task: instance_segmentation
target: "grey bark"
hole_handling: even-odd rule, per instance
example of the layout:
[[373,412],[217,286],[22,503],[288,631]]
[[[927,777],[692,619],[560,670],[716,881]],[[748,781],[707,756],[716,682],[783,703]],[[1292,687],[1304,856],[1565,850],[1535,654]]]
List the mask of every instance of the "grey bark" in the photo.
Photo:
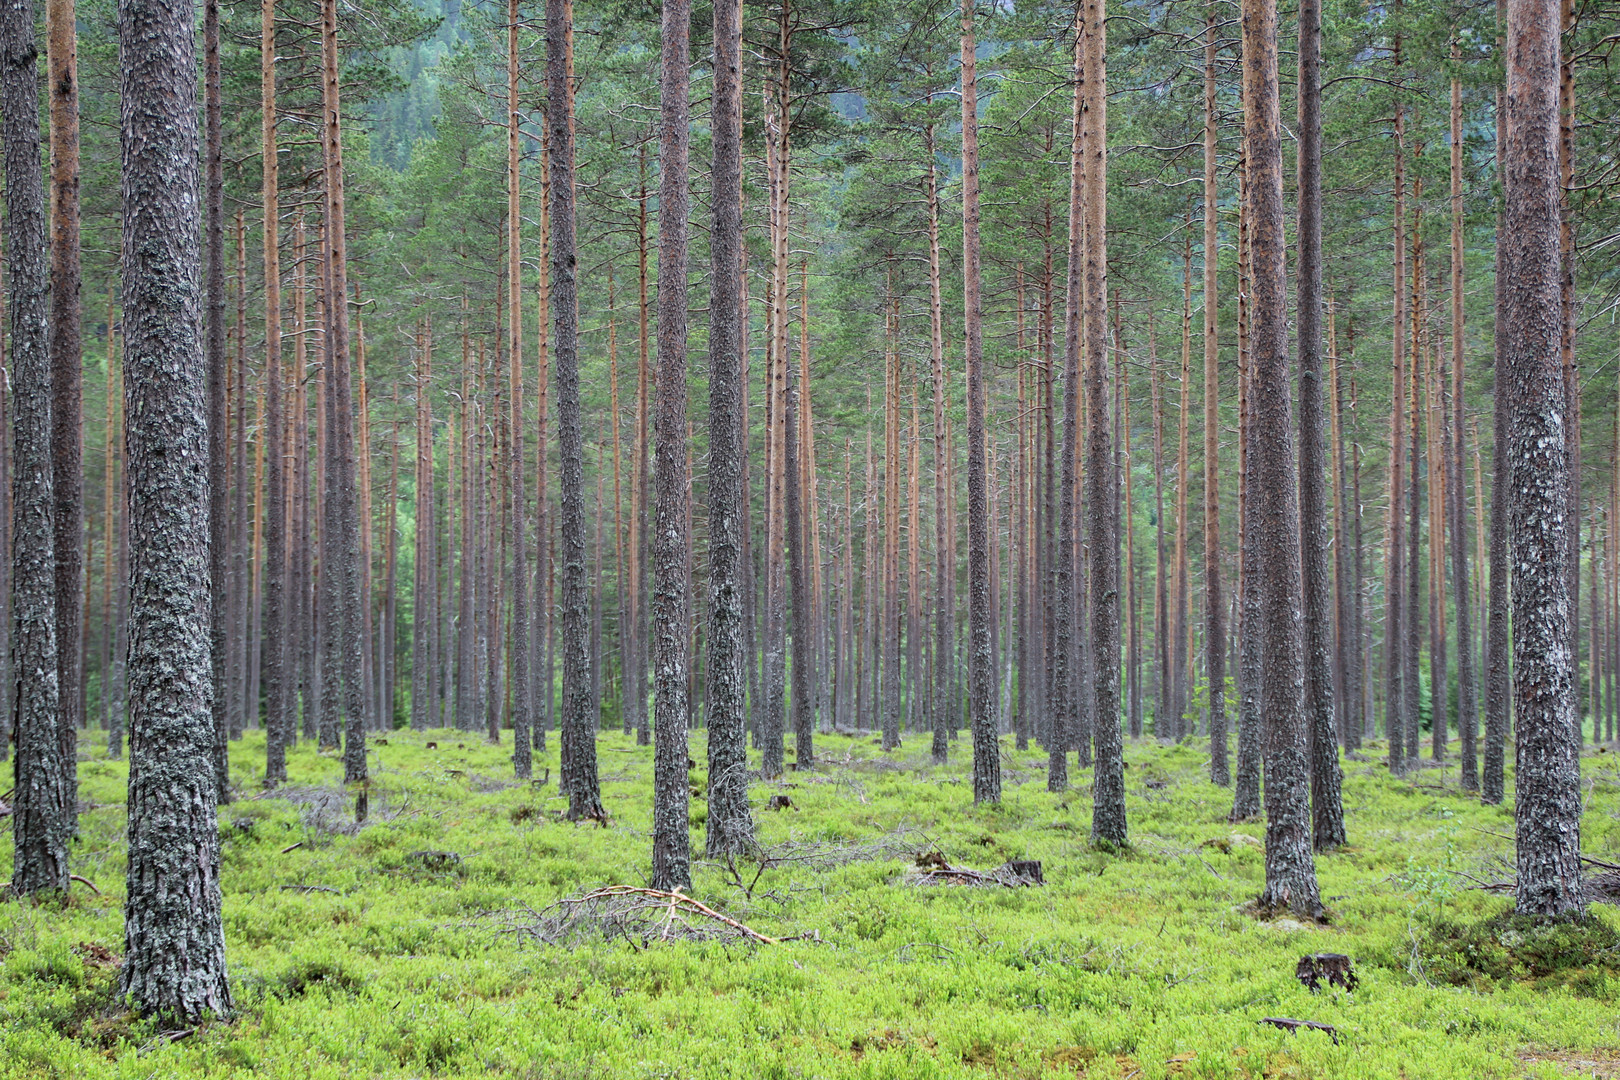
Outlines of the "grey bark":
[[1345,825],[1340,787],[1342,777],[1334,719],[1331,624],[1325,479],[1325,439],[1322,392],[1322,228],[1320,74],[1321,0],[1302,0],[1299,11],[1298,109],[1299,127],[1298,171],[1299,237],[1297,300],[1299,328],[1300,413],[1299,500],[1303,599],[1304,720],[1310,757],[1310,786],[1313,844],[1319,852],[1345,843]]
[[1249,494],[1256,521],[1266,524],[1254,537],[1256,605],[1262,623],[1254,629],[1263,649],[1260,707],[1265,749],[1266,885],[1259,901],[1263,907],[1286,908],[1310,918],[1322,914],[1312,852],[1309,795],[1308,734],[1302,708],[1299,512],[1294,499],[1296,484],[1290,417],[1283,188],[1278,85],[1276,0],[1245,0],[1243,7],[1244,122],[1250,172],[1248,188],[1252,227],[1254,397],[1253,474]]
[[964,307],[967,388],[969,540],[968,573],[970,591],[968,681],[969,714],[974,750],[973,786],[975,803],[1001,802],[1001,776],[992,632],[990,539],[985,389],[980,285],[979,200],[976,65],[974,35],[974,0],[963,0],[961,45],[962,83]]
[[743,631],[746,566],[743,546],[747,520],[742,468],[746,450],[743,404],[742,143],[742,0],[722,0],[714,7],[714,75],[710,327],[709,505],[710,561],[710,636],[708,680],[708,771],[707,852],[710,857],[745,853],[753,842],[753,824],[748,811]]
[[1509,447],[1513,546],[1513,673],[1517,764],[1516,827],[1517,875],[1515,910],[1521,914],[1548,917],[1581,917],[1586,913],[1580,859],[1581,803],[1579,768],[1580,731],[1576,706],[1568,532],[1568,418],[1563,380],[1558,137],[1559,109],[1559,25],[1556,0],[1508,0],[1506,59],[1507,91],[1504,221],[1507,263],[1504,357],[1510,395]]
[[123,239],[122,263],[128,468],[132,543],[129,663],[130,723],[129,828],[125,948],[118,989],[138,1010],[187,1022],[230,1015],[220,890],[209,628],[209,504],[204,360],[195,333],[199,323],[196,80],[192,5],[187,1],[120,0]]
[[[586,584],[583,457],[578,348],[578,302],[572,101],[568,56],[571,45],[571,7],[566,0],[547,0],[546,13],[551,240],[551,300],[560,474],[559,522],[561,543],[561,619],[563,662],[563,713],[561,721],[561,749],[571,820],[603,819],[597,768],[588,640],[589,601]],[[659,686],[660,708],[665,687]]]
[[652,550],[653,588],[651,620],[652,660],[655,679],[654,734],[653,887],[666,890],[690,887],[689,792],[687,774],[687,681],[690,599],[687,564],[689,494],[682,468],[686,435],[686,375],[689,107],[690,0],[667,0],[662,4],[659,145],[659,212],[657,370],[654,416],[655,507]]
[[1107,161],[1106,0],[1086,0],[1085,55],[1086,108],[1083,147],[1086,163],[1085,322],[1086,382],[1089,419],[1087,485],[1091,612],[1091,686],[1094,692],[1093,725],[1095,754],[1092,838],[1094,844],[1122,847],[1127,841],[1121,715],[1120,540],[1117,473],[1111,436],[1105,374],[1108,363],[1106,165]]
[[47,238],[40,149],[38,60],[32,0],[9,0],[0,7],[0,113],[3,117],[8,295],[11,324],[10,407],[13,434],[11,603],[13,623],[12,658],[15,682],[12,723],[15,752],[12,826],[15,839],[11,895],[22,896],[45,890],[66,890],[69,883],[67,842],[72,830],[72,792],[65,780],[58,723],[59,683],[54,550],[50,357],[47,342]]

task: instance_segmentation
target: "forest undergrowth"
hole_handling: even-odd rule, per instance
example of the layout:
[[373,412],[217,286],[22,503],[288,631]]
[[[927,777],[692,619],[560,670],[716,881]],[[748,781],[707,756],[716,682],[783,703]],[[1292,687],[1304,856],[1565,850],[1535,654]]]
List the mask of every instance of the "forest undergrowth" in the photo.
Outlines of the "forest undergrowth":
[[[1004,804],[973,808],[965,740],[947,767],[932,767],[921,738],[885,755],[868,735],[823,738],[816,768],[749,786],[761,853],[729,864],[698,861],[691,898],[719,919],[646,893],[599,894],[585,910],[558,901],[647,881],[652,751],[614,733],[600,736],[605,824],[561,821],[555,743],[536,763],[537,785],[510,781],[509,746],[491,747],[477,733],[397,731],[373,742],[369,821],[356,827],[339,757],[302,744],[288,756],[289,785],[261,795],[263,748],[257,731],[231,747],[237,800],[220,810],[227,945],[239,1019],[176,1032],[129,1016],[114,998],[122,930],[126,766],[97,756],[83,762],[74,871],[101,891],[78,884],[65,904],[0,904],[0,1077],[467,1077],[584,1078],[1377,1077],[1467,1078],[1613,1075],[1620,1071],[1620,955],[1615,908],[1598,904],[1590,931],[1532,951],[1507,919],[1509,896],[1473,886],[1511,875],[1512,806],[1484,807],[1458,791],[1454,769],[1390,778],[1375,744],[1345,764],[1344,798],[1352,845],[1317,860],[1329,925],[1255,919],[1248,906],[1264,884],[1260,822],[1229,824],[1230,791],[1208,784],[1203,743],[1126,742],[1130,849],[1106,854],[1090,846],[1089,770],[1071,771],[1071,793],[1045,791],[1044,752],[1004,750]],[[1620,760],[1595,754],[1583,761],[1586,852],[1620,862]],[[1309,991],[1294,976],[1303,954],[1348,953],[1360,978],[1355,990]],[[990,872],[1013,860],[1040,860],[1044,885],[937,874],[940,865]],[[1315,1021],[1335,1029],[1291,1032],[1260,1023],[1269,1016]],[[702,800],[693,802],[693,854],[702,852]],[[625,897],[642,910],[627,923]]]

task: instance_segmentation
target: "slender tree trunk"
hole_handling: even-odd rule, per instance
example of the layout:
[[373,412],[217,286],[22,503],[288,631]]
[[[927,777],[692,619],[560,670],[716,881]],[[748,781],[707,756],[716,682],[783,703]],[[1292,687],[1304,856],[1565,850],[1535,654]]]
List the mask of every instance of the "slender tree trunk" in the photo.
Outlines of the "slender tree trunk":
[[[1245,137],[1249,172],[1248,194],[1253,228],[1254,393],[1253,480],[1249,495],[1257,520],[1267,523],[1253,538],[1261,625],[1256,628],[1266,659],[1266,676],[1259,690],[1265,745],[1266,881],[1260,904],[1318,918],[1322,912],[1312,855],[1309,795],[1309,721],[1301,709],[1300,576],[1299,515],[1292,496],[1296,483],[1287,387],[1289,368],[1286,315],[1283,181],[1278,88],[1276,0],[1245,0],[1243,7]],[[1314,68],[1312,14],[1306,14],[1302,66]],[[1309,347],[1319,354],[1320,327],[1305,335]],[[1311,372],[1319,365],[1319,355],[1302,359],[1302,371]],[[1316,155],[1307,136],[1300,156],[1307,162]],[[1318,475],[1314,500],[1319,530],[1321,501]],[[1312,212],[1302,211],[1302,232],[1310,233]],[[1314,719],[1318,730],[1326,723],[1327,709]],[[1308,101],[1313,78],[1301,79]],[[1319,597],[1319,616],[1325,620],[1325,597]],[[1309,275],[1311,259],[1302,256],[1302,270]],[[1325,586],[1325,572],[1317,568],[1320,584]],[[1314,118],[1300,126],[1307,130],[1315,126]]]
[[70,828],[77,833],[77,731],[85,724],[83,679],[85,561],[81,544],[84,524],[82,467],[81,308],[79,197],[79,134],[75,7],[73,0],[48,0],[46,9],[51,153],[50,306],[48,341],[51,364],[51,439],[56,567],[56,610],[60,698],[57,722]]
[[[230,620],[227,660],[230,668],[227,684],[230,697],[226,704],[227,736],[232,739],[239,738],[246,722],[248,678],[248,606],[250,597],[247,454],[247,406],[245,335],[246,252],[244,217],[239,210],[236,221],[238,302],[234,386],[234,421],[231,432],[232,452],[232,491],[229,560],[229,610]],[[222,788],[222,799],[228,798],[228,791]]]
[[[1385,730],[1388,741],[1388,768],[1398,776],[1407,767],[1404,747],[1406,694],[1403,649],[1406,622],[1404,572],[1405,529],[1400,504],[1405,488],[1404,460],[1406,381],[1405,358],[1405,300],[1406,292],[1404,118],[1403,104],[1397,99],[1394,123],[1394,223],[1391,421],[1388,498],[1388,544],[1386,555],[1384,648],[1386,669],[1385,690]],[[1397,34],[1395,45],[1395,63],[1398,74],[1401,58],[1401,41]]]
[[66,891],[69,884],[67,842],[74,830],[74,796],[63,755],[62,727],[58,707],[61,697],[54,532],[52,390],[47,329],[47,242],[39,131],[37,50],[32,0],[14,0],[0,9],[0,112],[3,117],[8,295],[11,334],[10,395],[13,447],[11,604],[13,620],[15,782],[12,811],[14,850],[11,894],[18,897],[49,890]]
[[713,225],[711,236],[709,477],[710,581],[710,650],[709,654],[707,854],[712,857],[744,853],[753,841],[753,825],[748,811],[742,594],[747,573],[742,541],[748,522],[742,468],[747,449],[743,400],[742,137],[742,0],[722,0],[714,10]]
[[[519,780],[532,776],[532,682],[529,671],[530,651],[529,575],[527,553],[528,513],[525,462],[523,395],[524,384],[522,303],[523,281],[522,257],[519,84],[520,70],[518,47],[519,14],[517,0],[508,0],[507,14],[508,198],[507,240],[508,244],[509,343],[511,371],[511,489],[513,504],[512,527],[513,539],[510,578],[513,597],[511,654],[513,699],[512,715],[514,771]],[[543,462],[543,445],[538,449]]]
[[560,516],[562,572],[563,713],[560,728],[570,819],[577,820],[604,818],[597,773],[594,720],[590,715],[591,676],[588,635],[589,599],[587,594],[584,511],[583,434],[580,406],[573,102],[569,60],[572,46],[572,8],[570,0],[547,0],[546,13],[550,191],[551,310],[553,315],[560,474]]
[[930,359],[933,389],[933,438],[935,554],[935,617],[929,711],[932,722],[931,760],[942,765],[948,759],[949,711],[947,672],[950,668],[951,619],[946,584],[952,572],[947,560],[949,520],[945,510],[947,500],[946,483],[948,451],[945,414],[947,389],[944,362],[944,343],[940,232],[940,211],[934,124],[928,124],[925,130],[926,171],[925,192],[928,215],[929,263]]
[[1210,743],[1210,780],[1223,787],[1231,783],[1227,749],[1225,600],[1222,594],[1219,499],[1218,186],[1217,167],[1217,118],[1216,105],[1217,13],[1211,3],[1205,24],[1204,81],[1205,120],[1203,225],[1204,317],[1204,567],[1206,583],[1205,645],[1209,700],[1207,721]]
[[686,373],[689,104],[689,65],[690,0],[666,0],[662,7],[661,39],[658,339],[654,454],[658,463],[653,550],[653,667],[656,674],[654,730],[655,737],[652,887],[671,889],[690,887],[689,794],[687,775],[687,681],[690,596],[686,562],[689,540],[688,493],[680,470],[670,465],[683,459],[686,430]]
[[205,459],[208,431],[202,358],[195,331],[199,321],[197,127],[193,109],[196,75],[191,4],[123,0],[120,5],[124,310],[127,348],[125,382],[133,556],[131,571],[129,850],[125,912],[125,954],[118,991],[142,1012],[191,1022],[232,1013],[221,912],[219,827],[216,820],[215,727],[210,709],[212,687],[207,606],[210,535],[208,478],[194,463]]
[[1068,789],[1067,754],[1077,736],[1076,702],[1084,691],[1074,663],[1079,616],[1075,526],[1077,481],[1075,465],[1078,454],[1082,292],[1085,254],[1084,209],[1085,188],[1083,146],[1085,89],[1083,8],[1077,7],[1072,74],[1073,91],[1067,250],[1063,417],[1064,421],[1058,487],[1057,533],[1054,574],[1052,728],[1048,741],[1048,791],[1059,792]]
[[[791,377],[787,382],[784,418],[786,493],[786,530],[791,543],[789,572],[793,618],[792,697],[796,769],[806,769],[813,764],[814,709],[811,685],[813,662],[814,616],[810,595],[810,556],[806,550],[806,538],[812,524],[805,521],[806,488],[801,460],[804,443],[799,428],[800,395]],[[806,316],[807,298],[801,291],[801,327]],[[786,348],[780,358],[786,370]],[[785,297],[779,297],[778,303],[785,307]]]
[[1568,558],[1568,425],[1562,351],[1559,143],[1559,41],[1554,0],[1507,0],[1505,220],[1507,281],[1503,347],[1510,402],[1509,450],[1513,545],[1512,609],[1517,788],[1515,809],[1517,864],[1516,912],[1546,918],[1582,918],[1586,912],[1580,865],[1579,732],[1575,699],[1571,580]]
[[231,624],[228,568],[229,536],[228,418],[227,409],[226,303],[225,284],[222,105],[219,10],[218,0],[204,0],[205,228],[205,352],[207,367],[209,442],[208,460],[210,541],[209,554],[211,660],[213,681],[212,712],[215,729],[214,770],[218,784],[217,801],[228,802],[228,755]]
[[261,135],[263,220],[261,224],[265,297],[264,422],[259,437],[265,460],[265,515],[263,576],[264,620],[261,649],[266,706],[266,784],[285,781],[285,753],[292,737],[288,687],[287,538],[286,426],[282,377],[279,191],[275,53],[276,43],[275,0],[263,0],[261,7]]
[[1248,158],[1249,147],[1246,138],[1240,156],[1238,243],[1238,355],[1239,377],[1238,514],[1239,521],[1237,591],[1234,603],[1238,625],[1237,639],[1238,743],[1233,806],[1229,817],[1234,821],[1252,820],[1262,812],[1261,783],[1263,744],[1257,685],[1262,658],[1260,631],[1259,591],[1256,583],[1255,514],[1253,497],[1254,397],[1254,359],[1251,347],[1252,277],[1252,211],[1249,194],[1251,186]]
[[961,45],[962,91],[964,304],[968,439],[970,635],[969,678],[969,711],[974,743],[974,803],[1001,802],[1001,777],[991,635],[990,552],[984,372],[980,288],[979,201],[976,60],[974,36],[974,0],[963,0]]
[[1085,0],[1085,96],[1083,146],[1086,161],[1084,326],[1087,370],[1086,379],[1089,418],[1087,484],[1091,601],[1091,643],[1095,701],[1093,718],[1095,758],[1092,840],[1097,844],[1123,846],[1127,841],[1120,712],[1120,565],[1117,478],[1110,435],[1108,402],[1104,385],[1108,345],[1107,305],[1106,122],[1106,0]]
[[[337,29],[337,0],[322,0],[323,67],[326,271],[327,364],[334,378],[328,386],[335,426],[329,431],[328,452],[335,458],[338,501],[335,523],[340,533],[328,550],[336,554],[336,564],[329,568],[339,579],[341,610],[331,614],[341,621],[341,655],[345,714],[344,783],[365,785],[367,778],[365,735],[368,721],[363,673],[362,611],[363,607],[355,465],[354,408],[350,391],[347,257]],[[367,801],[363,785],[356,806],[357,819],[364,820]]]
[[1299,234],[1297,305],[1299,324],[1300,413],[1300,466],[1299,503],[1303,600],[1303,719],[1308,747],[1313,844],[1319,852],[1345,843],[1338,742],[1334,726],[1330,611],[1322,388],[1322,218],[1320,77],[1320,0],[1303,0],[1299,13],[1298,108],[1299,132],[1298,174]]

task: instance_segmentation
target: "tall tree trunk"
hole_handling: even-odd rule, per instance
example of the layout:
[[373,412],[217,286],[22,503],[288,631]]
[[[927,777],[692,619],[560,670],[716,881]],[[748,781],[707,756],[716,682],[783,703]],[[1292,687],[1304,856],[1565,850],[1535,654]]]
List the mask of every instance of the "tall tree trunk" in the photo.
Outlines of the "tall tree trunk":
[[686,430],[686,375],[689,107],[690,0],[665,0],[662,6],[661,31],[658,347],[654,430],[657,491],[653,548],[654,580],[652,620],[653,666],[656,677],[652,887],[666,890],[690,886],[689,791],[687,776],[687,630],[691,619],[687,562],[689,493],[677,463],[683,459]]
[[708,775],[707,852],[711,858],[744,853],[753,842],[753,825],[748,811],[742,594],[749,569],[743,557],[743,538],[748,521],[742,473],[747,447],[743,401],[742,136],[742,0],[722,0],[714,9],[713,228],[711,235],[709,492],[710,568],[710,643],[708,679]]
[[1263,746],[1257,686],[1262,658],[1260,633],[1259,592],[1255,582],[1256,557],[1254,548],[1256,528],[1253,491],[1254,399],[1254,359],[1251,347],[1252,291],[1252,220],[1247,143],[1245,139],[1239,162],[1238,279],[1237,323],[1239,380],[1238,509],[1239,520],[1237,590],[1234,605],[1238,626],[1237,638],[1238,742],[1233,807],[1229,815],[1233,821],[1249,820],[1261,814],[1261,781]]
[[217,731],[210,709],[212,686],[207,606],[210,535],[208,478],[194,463],[205,459],[208,431],[202,358],[195,330],[199,322],[197,187],[196,73],[191,4],[124,0],[120,4],[124,322],[126,337],[125,383],[133,555],[131,571],[129,850],[125,912],[125,956],[118,991],[142,1012],[189,1022],[230,1016],[233,1004],[226,977],[214,760]]
[[1568,539],[1568,432],[1562,351],[1559,142],[1559,41],[1554,0],[1508,0],[1504,230],[1507,238],[1504,359],[1510,397],[1509,453],[1513,543],[1512,610],[1517,783],[1515,811],[1517,863],[1516,912],[1541,917],[1582,917],[1586,912],[1580,865],[1579,729],[1577,722]]
[[1087,370],[1086,379],[1089,418],[1087,484],[1091,601],[1091,642],[1095,700],[1093,719],[1095,759],[1092,842],[1123,847],[1127,840],[1120,712],[1120,568],[1117,478],[1109,427],[1109,410],[1104,384],[1109,340],[1107,319],[1106,112],[1106,0],[1085,0],[1085,96],[1083,146],[1086,164],[1084,325]]
[[1204,282],[1204,419],[1204,567],[1206,583],[1205,645],[1209,700],[1207,726],[1210,742],[1210,780],[1223,787],[1231,783],[1227,749],[1225,600],[1222,593],[1219,530],[1219,466],[1218,209],[1216,80],[1217,16],[1213,3],[1209,7],[1205,25],[1204,78],[1205,127],[1204,136],[1203,262]]
[[278,136],[275,0],[261,0],[261,143],[263,218],[262,232],[265,299],[265,358],[266,416],[261,438],[266,448],[266,494],[269,511],[266,519],[264,580],[265,628],[262,646],[266,695],[267,784],[286,780],[285,754],[294,736],[287,645],[293,639],[288,632],[286,444],[282,376]]
[[[324,213],[327,344],[325,356],[334,380],[328,385],[335,425],[329,433],[328,451],[335,460],[338,501],[336,524],[340,534],[328,549],[338,557],[331,569],[338,576],[342,610],[331,613],[342,622],[340,638],[345,719],[344,758],[344,783],[365,785],[367,778],[365,739],[368,721],[363,673],[362,611],[363,605],[355,466],[354,411],[350,387],[347,257],[337,27],[337,0],[322,0],[325,205]],[[356,818],[363,821],[367,802],[363,785],[356,806]]]
[[976,60],[974,33],[974,0],[963,0],[961,46],[962,92],[964,305],[968,436],[970,640],[969,673],[969,712],[974,744],[974,803],[1001,802],[1001,777],[991,635],[990,560],[986,419],[980,286],[979,201]]
[[433,702],[437,651],[434,647],[435,628],[438,624],[437,585],[434,572],[437,561],[437,514],[434,497],[433,441],[431,392],[432,382],[430,316],[425,316],[419,326],[416,354],[415,387],[416,397],[415,534],[414,538],[411,715],[411,728],[420,731],[435,725]]
[[51,155],[50,322],[48,337],[51,366],[51,445],[53,480],[59,692],[58,732],[61,745],[60,766],[68,795],[67,811],[71,828],[77,832],[77,730],[85,724],[83,651],[84,591],[82,443],[80,218],[79,205],[79,132],[75,10],[74,0],[46,0]]
[[[587,621],[589,616],[585,560],[583,449],[578,352],[578,301],[573,104],[570,65],[573,29],[571,0],[547,0],[546,15],[550,190],[551,307],[553,316],[560,475],[560,527],[562,570],[563,711],[560,728],[570,819],[579,820],[604,818],[597,772],[594,719],[590,714],[591,679]],[[659,687],[660,705],[665,692]]]
[[[1391,423],[1388,498],[1388,545],[1386,551],[1384,650],[1385,654],[1385,729],[1388,740],[1388,768],[1397,775],[1406,769],[1406,753],[1403,745],[1406,727],[1405,704],[1407,699],[1403,655],[1406,622],[1404,572],[1405,529],[1400,505],[1405,489],[1405,409],[1406,395],[1405,298],[1406,294],[1404,108],[1397,99],[1394,122],[1394,221]],[[1394,58],[1398,74],[1401,61],[1401,39],[1396,35]]]
[[8,295],[11,332],[10,392],[13,430],[11,599],[13,626],[15,780],[12,821],[14,850],[11,890],[13,897],[69,887],[67,842],[74,829],[74,792],[68,781],[58,707],[62,692],[59,666],[52,452],[52,399],[47,327],[47,237],[39,136],[37,51],[32,0],[15,0],[0,9],[0,115],[3,119]]
[[[510,577],[513,598],[511,655],[513,700],[512,710],[514,771],[519,780],[532,776],[532,685],[530,666],[527,539],[528,525],[523,402],[524,371],[523,360],[520,137],[518,28],[519,24],[517,0],[508,0],[507,14],[508,198],[507,240],[508,244],[509,345],[511,370],[511,450],[510,455],[513,538]],[[544,447],[538,448],[543,463]]]
[[219,9],[218,0],[204,0],[205,226],[205,349],[208,388],[209,555],[211,660],[213,684],[212,713],[215,728],[214,767],[219,802],[228,802],[228,750],[231,625],[228,569],[229,535],[229,480],[227,392],[229,376],[226,352],[226,305],[225,284],[222,103]]
[[[1249,175],[1248,192],[1253,232],[1254,389],[1253,478],[1249,495],[1257,520],[1267,523],[1254,537],[1255,579],[1261,623],[1256,629],[1266,658],[1266,677],[1258,689],[1265,740],[1266,884],[1259,903],[1316,918],[1322,914],[1311,844],[1307,718],[1301,709],[1300,576],[1299,513],[1293,498],[1296,483],[1288,391],[1289,363],[1286,318],[1284,215],[1275,0],[1245,0],[1243,5],[1244,117]],[[1315,58],[1307,31],[1302,63]],[[1309,372],[1320,360],[1316,355],[1301,363]],[[1319,529],[1320,502],[1319,478],[1316,497]],[[1319,352],[1319,327],[1311,344]]]
[[1321,0],[1303,0],[1299,11],[1298,108],[1299,132],[1298,172],[1299,238],[1297,301],[1299,328],[1300,414],[1299,505],[1303,599],[1304,721],[1309,749],[1310,793],[1313,842],[1316,850],[1327,850],[1345,843],[1344,813],[1340,791],[1341,776],[1334,720],[1326,501],[1322,388],[1322,222],[1320,60]]
[[[234,419],[231,432],[231,478],[232,490],[228,581],[230,627],[227,635],[229,676],[226,683],[230,697],[226,706],[227,736],[232,739],[239,738],[246,721],[248,672],[249,530],[247,503],[247,405],[245,338],[246,251],[244,217],[239,210],[236,221],[238,294],[234,386]],[[228,786],[222,790],[222,798],[228,798]]]
[[1074,664],[1079,617],[1075,522],[1078,509],[1076,505],[1080,366],[1085,245],[1084,216],[1085,185],[1083,148],[1085,91],[1084,82],[1084,7],[1076,7],[1072,73],[1073,88],[1068,217],[1065,323],[1063,419],[1064,423],[1058,484],[1057,532],[1053,584],[1054,602],[1052,652],[1052,728],[1048,740],[1048,791],[1058,792],[1068,789],[1067,754],[1077,736],[1076,702],[1085,690]]
[[[123,503],[118,475],[117,406],[120,384],[117,377],[116,334],[114,298],[109,290],[107,311],[103,494],[103,587],[102,591],[103,631],[101,666],[103,723],[107,732],[109,757],[116,758],[122,756],[122,727],[114,721],[112,696],[113,644],[117,631],[117,615],[115,594],[118,509]],[[4,410],[0,406],[0,482],[4,481]],[[4,565],[4,530],[0,528],[0,568]],[[5,626],[3,608],[0,608],[0,628]],[[0,716],[5,716],[3,699],[0,699]],[[0,588],[4,587],[3,572],[0,572]],[[0,741],[0,757],[3,757],[3,741]],[[0,356],[0,370],[5,366]],[[0,730],[6,723],[0,719]]]
[[[1504,799],[1505,748],[1512,705],[1511,671],[1512,647],[1510,627],[1512,534],[1510,525],[1509,430],[1512,415],[1510,386],[1504,375],[1509,354],[1507,318],[1509,253],[1505,207],[1500,207],[1496,233],[1494,328],[1493,332],[1494,370],[1498,373],[1493,390],[1493,476],[1488,560],[1489,564],[1490,594],[1487,615],[1485,729],[1481,799],[1487,805],[1499,805]],[[1505,85],[1497,88],[1495,114],[1504,120],[1495,125],[1497,174],[1505,189],[1508,179],[1506,162],[1508,109]],[[1497,0],[1498,43],[1504,54],[1509,0]]]
[[1404,580],[1405,596],[1401,644],[1403,669],[1405,770],[1417,769],[1421,734],[1419,669],[1422,617],[1420,606],[1421,478],[1420,374],[1423,364],[1421,337],[1425,302],[1423,286],[1422,175],[1416,176],[1413,185],[1412,257],[1410,262],[1411,284],[1408,306],[1411,320],[1407,375],[1410,440],[1407,487],[1401,496],[1406,500],[1407,523]]
[[929,713],[932,721],[931,759],[937,764],[944,764],[948,758],[949,712],[947,673],[953,666],[950,662],[951,618],[946,584],[952,572],[947,560],[949,520],[945,511],[948,446],[945,415],[947,390],[944,363],[944,344],[940,233],[940,207],[935,146],[935,126],[929,123],[925,130],[926,171],[925,190],[928,216],[929,262],[930,357],[933,392],[933,441],[935,553],[935,616]]
[[[792,697],[796,769],[810,768],[814,760],[813,747],[814,717],[812,682],[814,626],[810,582],[810,555],[806,550],[806,538],[813,525],[805,520],[807,490],[804,481],[803,438],[799,429],[800,395],[794,379],[788,378],[785,401],[784,426],[786,488],[785,525],[791,545],[789,570],[793,618]],[[801,291],[801,329],[807,316],[807,296]],[[785,371],[787,360],[785,347],[780,358]],[[785,307],[785,297],[780,297],[777,302]]]

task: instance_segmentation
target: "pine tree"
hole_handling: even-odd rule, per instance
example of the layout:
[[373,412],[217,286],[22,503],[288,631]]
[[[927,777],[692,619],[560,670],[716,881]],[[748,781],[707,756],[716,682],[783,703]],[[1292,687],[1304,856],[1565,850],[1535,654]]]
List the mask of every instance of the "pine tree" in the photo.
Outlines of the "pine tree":
[[131,532],[129,849],[125,911],[125,950],[118,991],[141,1011],[191,1022],[230,1015],[232,1000],[226,976],[216,796],[208,611],[209,479],[194,463],[205,460],[208,435],[203,360],[199,346],[197,118],[191,107],[196,91],[192,4],[121,0],[119,7],[122,118],[123,278],[126,349],[125,383]]

